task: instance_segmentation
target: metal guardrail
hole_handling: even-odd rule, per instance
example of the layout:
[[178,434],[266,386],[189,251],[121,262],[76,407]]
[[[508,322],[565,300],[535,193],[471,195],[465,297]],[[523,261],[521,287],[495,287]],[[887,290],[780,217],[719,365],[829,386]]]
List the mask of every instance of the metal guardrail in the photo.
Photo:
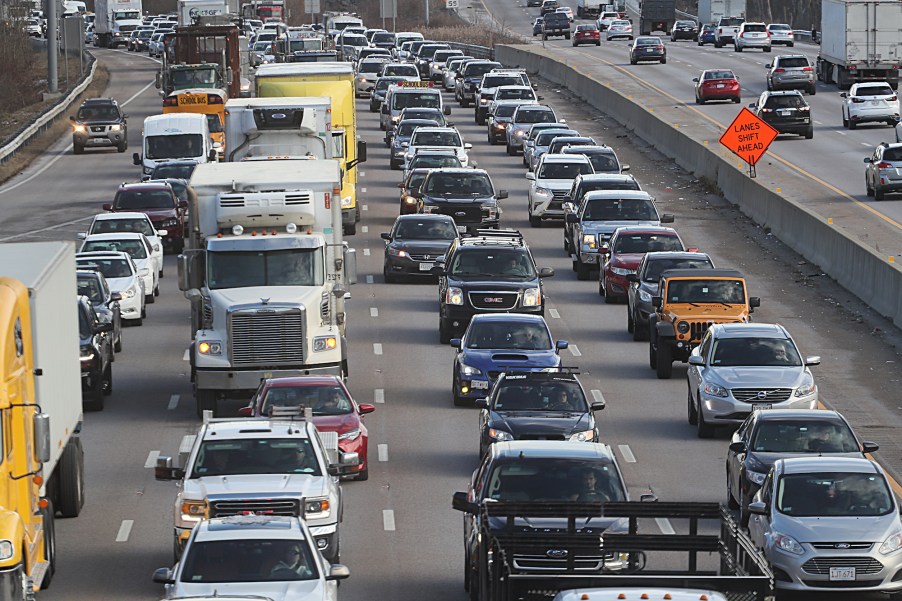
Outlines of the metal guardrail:
[[0,149],[0,165],[4,164],[37,136],[45,131],[65,112],[69,109],[78,96],[84,92],[91,83],[97,67],[97,60],[91,53],[85,52],[90,58],[89,68],[82,77],[79,83],[56,103],[43,113],[35,118],[7,140]]
[[448,42],[451,48],[463,51],[467,55],[481,59],[494,60],[494,49],[492,48],[482,46],[466,44],[454,42]]

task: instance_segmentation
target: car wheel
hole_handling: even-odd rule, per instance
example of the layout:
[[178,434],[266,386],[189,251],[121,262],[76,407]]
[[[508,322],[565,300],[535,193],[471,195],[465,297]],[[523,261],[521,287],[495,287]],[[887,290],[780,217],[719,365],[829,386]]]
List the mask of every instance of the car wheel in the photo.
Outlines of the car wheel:
[[729,469],[726,470],[727,502],[729,509],[736,510],[740,508],[740,505],[734,497],[732,493],[732,488],[729,475]]
[[387,266],[384,266],[383,271],[384,283],[395,283],[398,281],[397,276],[390,272]]
[[566,235],[566,232],[563,237],[563,248],[565,252],[569,255],[571,251],[569,240]]
[[580,261],[576,261],[575,264],[577,276],[577,280],[588,280],[590,275],[590,269],[588,265],[583,263]]
[[672,348],[666,341],[664,344],[659,344],[657,350],[656,373],[658,379],[670,379],[672,375],[673,360],[672,353],[673,355]]
[[770,47],[765,47],[764,50],[765,53],[770,53],[772,50],[772,48]]
[[600,47],[600,41],[599,41],[594,44],[598,47]]
[[114,343],[114,352],[121,352],[122,350],[121,326],[120,324],[120,328],[118,331],[118,335],[116,340]]
[[711,438],[714,436],[715,430],[713,426],[706,423],[703,411],[699,410],[697,420],[697,434],[698,438],[705,439]]
[[369,477],[368,470],[368,466],[367,466],[353,477],[351,479],[355,481],[367,481]]
[[647,329],[643,325],[636,317],[635,313],[632,313],[631,317],[634,325],[634,328],[632,332],[634,341],[640,341],[644,340],[647,333]]
[[516,151],[512,146],[508,145],[506,147],[506,153],[510,156],[514,156],[516,155]]
[[627,309],[627,329],[628,333],[635,334],[636,329],[631,308],[630,308],[628,304]]
[[153,295],[154,297],[158,297],[160,294],[159,285],[158,285],[154,288]]
[[529,223],[531,227],[538,228],[542,227],[542,222],[541,217],[533,215],[530,211],[529,216]]
[[124,141],[118,145],[117,146],[117,150],[119,153],[123,153],[127,150],[128,146],[127,141]]
[[630,60],[630,64],[632,65],[636,65],[637,63],[637,61],[631,58]]
[[598,292],[599,296],[603,296],[605,299],[605,304],[610,304],[611,301],[608,298],[605,283],[604,269],[602,268],[600,271],[599,277]]
[[154,304],[155,302],[155,296],[153,292],[150,294],[145,295],[145,300],[146,304]]
[[849,128],[850,130],[854,130],[857,129],[857,123],[853,120],[850,117],[849,122]]
[[809,139],[807,140],[813,139],[813,126],[812,126],[806,131],[805,135],[805,139]]
[[667,63],[667,59],[665,58],[663,58],[660,60],[660,64],[665,64]]
[[73,145],[73,154],[79,155],[84,153],[84,146],[76,143],[74,144]]
[[[141,319],[146,318],[147,314],[146,313],[146,305],[142,305],[141,312]],[[139,324],[141,323],[139,320]]]
[[565,39],[567,40],[571,39],[571,35],[568,33],[569,34],[565,34]]
[[842,118],[842,124],[844,128],[848,129],[850,125],[849,121],[846,117],[844,112],[843,111]]
[[874,192],[870,185],[870,184],[867,177],[865,177],[866,195],[868,197],[872,197],[874,196]]
[[695,102],[696,104],[700,105],[704,104],[704,103],[698,95],[696,93]]
[[715,40],[714,44],[716,48],[722,48],[724,44],[720,41],[719,40]]
[[102,384],[101,384],[103,396],[110,396],[113,391],[112,366],[108,365],[102,376]]
[[703,42],[699,40],[697,43],[697,44],[699,47],[703,46]]
[[737,44],[734,44],[734,51],[737,52],[742,52],[742,47]]
[[439,334],[440,344],[445,345],[449,344],[452,336],[451,328],[446,325],[445,321],[440,316],[439,321]]
[[657,363],[657,350],[655,345],[656,341],[654,336],[649,329],[649,367],[652,369],[656,369]]
[[885,196],[884,192],[880,187],[875,185],[874,190],[874,196],[875,200],[880,201],[884,200]]

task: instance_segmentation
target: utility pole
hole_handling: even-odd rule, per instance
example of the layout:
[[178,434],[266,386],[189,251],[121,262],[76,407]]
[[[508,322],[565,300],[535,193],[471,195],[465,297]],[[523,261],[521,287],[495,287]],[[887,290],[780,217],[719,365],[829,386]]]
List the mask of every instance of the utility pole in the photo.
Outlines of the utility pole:
[[430,20],[429,15],[429,0],[424,0],[425,6],[425,21],[427,28],[429,25]]
[[48,73],[48,93],[53,94],[58,93],[58,42],[57,38],[58,22],[58,16],[57,18],[59,0],[46,0],[47,8],[47,27]]

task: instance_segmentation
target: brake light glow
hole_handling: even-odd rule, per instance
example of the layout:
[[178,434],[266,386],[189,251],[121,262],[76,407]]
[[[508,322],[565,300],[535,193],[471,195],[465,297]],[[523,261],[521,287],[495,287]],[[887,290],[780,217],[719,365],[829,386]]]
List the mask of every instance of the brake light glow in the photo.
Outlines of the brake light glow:
[[892,168],[892,164],[888,162],[881,162],[877,164],[877,168],[882,169],[887,169]]

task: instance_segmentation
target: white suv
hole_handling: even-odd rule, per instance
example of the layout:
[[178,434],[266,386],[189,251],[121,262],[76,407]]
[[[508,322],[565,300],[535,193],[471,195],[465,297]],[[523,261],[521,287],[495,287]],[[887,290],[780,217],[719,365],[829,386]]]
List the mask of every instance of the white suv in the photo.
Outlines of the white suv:
[[770,34],[765,23],[745,22],[740,25],[737,35],[734,39],[734,50],[741,53],[744,49],[753,48],[761,49],[767,53],[771,52],[772,47]]
[[471,144],[463,142],[458,130],[452,127],[418,127],[412,135],[410,141],[407,145],[404,160],[404,169],[416,153],[418,147],[441,148],[453,149],[463,168],[468,166],[468,151],[472,148]]
[[540,227],[543,219],[564,219],[563,200],[572,187],[573,181],[578,175],[594,174],[594,170],[587,156],[575,154],[545,154],[540,158],[534,173],[527,173],[526,177],[531,183],[528,193],[528,213],[530,225],[534,227]]
[[844,128],[855,129],[858,124],[872,122],[883,122],[893,127],[900,122],[900,104],[897,93],[886,82],[854,83],[848,93],[839,93],[844,100],[842,107],[842,120]]

